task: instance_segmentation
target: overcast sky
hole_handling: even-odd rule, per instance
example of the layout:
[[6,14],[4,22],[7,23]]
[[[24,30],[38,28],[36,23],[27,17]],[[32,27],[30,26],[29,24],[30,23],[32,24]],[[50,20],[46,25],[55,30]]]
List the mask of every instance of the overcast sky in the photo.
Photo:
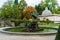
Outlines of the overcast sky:
[[[41,2],[41,0],[26,0],[27,4],[28,2],[29,7],[30,5],[33,6]],[[7,0],[0,0],[0,8],[4,3],[5,2],[9,1]],[[60,0],[57,0],[59,5],[60,5]]]

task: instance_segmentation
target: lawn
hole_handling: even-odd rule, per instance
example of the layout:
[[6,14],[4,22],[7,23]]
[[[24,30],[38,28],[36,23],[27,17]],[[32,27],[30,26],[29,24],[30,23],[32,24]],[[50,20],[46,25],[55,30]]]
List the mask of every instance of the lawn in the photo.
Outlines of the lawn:
[[[28,32],[24,30],[26,29],[23,27],[19,27],[21,28],[13,28],[5,31],[14,32]],[[44,28],[45,29],[41,30],[34,31],[39,33],[48,32],[55,32],[57,30],[52,29],[48,29]],[[39,29],[40,29],[40,28],[39,27]]]
[[23,29],[25,28],[21,27],[20,28],[16,28],[10,29],[7,31],[14,32],[23,32]]
[[59,27],[60,24],[54,24],[56,23],[52,24],[51,24],[39,25],[39,27]]

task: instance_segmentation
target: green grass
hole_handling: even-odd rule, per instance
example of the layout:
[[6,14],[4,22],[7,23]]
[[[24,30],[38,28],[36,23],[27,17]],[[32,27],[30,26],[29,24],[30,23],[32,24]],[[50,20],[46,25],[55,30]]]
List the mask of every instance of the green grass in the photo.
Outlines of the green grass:
[[14,29],[9,30],[7,31],[14,32],[23,32],[23,29],[25,28],[16,28]]
[[45,25],[39,25],[39,27],[59,27],[60,24],[47,24]]
[[[54,28],[59,27],[60,24],[47,24],[49,25],[46,24],[44,25],[39,25],[39,27],[51,27],[53,28],[56,27]],[[7,31],[14,32],[24,32],[24,29],[26,28],[22,27],[21,28],[17,28],[9,30]],[[49,29],[48,31],[50,31]],[[46,29],[46,31],[47,31],[47,30]],[[42,32],[43,32],[43,31],[42,30]]]
[[[23,30],[25,29],[23,28],[12,28],[14,29],[10,29],[6,31],[13,32],[27,32]],[[57,30],[49,29],[43,29],[45,30],[40,31],[42,30],[38,31],[35,32],[53,32]]]

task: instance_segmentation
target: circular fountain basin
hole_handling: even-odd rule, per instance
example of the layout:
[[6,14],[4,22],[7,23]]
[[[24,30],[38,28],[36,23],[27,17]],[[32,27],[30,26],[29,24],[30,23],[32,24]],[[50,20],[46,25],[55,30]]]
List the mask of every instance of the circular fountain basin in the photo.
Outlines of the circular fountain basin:
[[[46,35],[51,34],[56,34],[58,29],[59,28],[52,28],[44,27],[40,27],[41,30],[41,28],[45,30],[33,32],[29,32],[21,31],[22,29],[21,30],[19,26],[18,28],[8,28],[2,29],[3,31],[2,32],[4,33],[11,34],[24,35],[44,35],[48,34]],[[16,29],[20,29],[20,31],[18,30],[17,32]]]

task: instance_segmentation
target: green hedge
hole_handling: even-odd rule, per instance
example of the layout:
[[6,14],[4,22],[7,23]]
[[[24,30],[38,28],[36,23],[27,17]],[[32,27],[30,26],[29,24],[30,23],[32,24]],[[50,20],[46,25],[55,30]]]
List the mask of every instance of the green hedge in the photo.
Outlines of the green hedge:
[[10,21],[15,23],[15,26],[17,26],[21,23],[30,23],[30,21],[28,20],[12,20]]
[[58,31],[59,32],[57,32],[55,40],[60,40],[60,25]]
[[[15,23],[15,26],[17,26],[21,23],[29,24],[31,21],[27,20],[12,20],[10,21]],[[42,23],[48,23],[46,24],[53,23],[53,21],[46,21],[42,20],[44,21],[36,21]],[[34,20],[33,19],[33,21],[34,21]]]

